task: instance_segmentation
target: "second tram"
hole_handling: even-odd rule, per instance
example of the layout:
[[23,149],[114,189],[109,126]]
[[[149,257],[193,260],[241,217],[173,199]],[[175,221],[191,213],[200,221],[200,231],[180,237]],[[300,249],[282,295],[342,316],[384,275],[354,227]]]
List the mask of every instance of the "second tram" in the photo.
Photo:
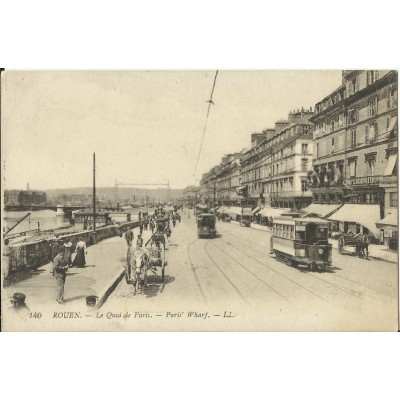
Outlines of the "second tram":
[[277,259],[293,266],[300,264],[304,264],[311,268],[319,268],[328,269],[332,262],[332,246],[328,241],[328,223],[325,219],[306,217],[301,218],[281,217],[273,220],[273,228],[271,240],[271,253],[275,254]]
[[202,213],[197,216],[197,226],[198,236],[199,238],[204,237],[213,237],[213,239],[216,235],[216,217],[214,214],[208,213]]

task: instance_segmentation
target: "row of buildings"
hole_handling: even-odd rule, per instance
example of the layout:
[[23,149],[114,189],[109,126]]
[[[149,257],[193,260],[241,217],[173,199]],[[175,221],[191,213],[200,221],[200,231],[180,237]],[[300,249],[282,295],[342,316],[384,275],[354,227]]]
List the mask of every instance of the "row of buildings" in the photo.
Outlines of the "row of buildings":
[[398,202],[397,159],[398,126],[397,119],[398,76],[396,71],[384,70],[342,70],[342,85],[309,109],[301,109],[290,112],[286,120],[276,122],[274,127],[251,135],[251,146],[243,151],[226,155],[219,164],[203,174],[195,199],[211,205],[257,206],[302,209],[312,204],[340,206],[339,229],[345,231],[353,229],[370,232],[382,242],[387,238],[397,241],[397,206]]
[[20,206],[41,205],[46,204],[47,200],[47,196],[45,192],[41,191],[19,190],[4,190],[4,202],[6,206]]

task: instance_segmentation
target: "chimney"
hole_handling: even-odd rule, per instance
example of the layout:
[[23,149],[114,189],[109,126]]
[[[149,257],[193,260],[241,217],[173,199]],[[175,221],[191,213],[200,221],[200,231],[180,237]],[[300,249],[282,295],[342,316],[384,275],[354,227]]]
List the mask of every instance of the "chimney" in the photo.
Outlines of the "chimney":
[[27,191],[29,191],[29,181],[27,184]]

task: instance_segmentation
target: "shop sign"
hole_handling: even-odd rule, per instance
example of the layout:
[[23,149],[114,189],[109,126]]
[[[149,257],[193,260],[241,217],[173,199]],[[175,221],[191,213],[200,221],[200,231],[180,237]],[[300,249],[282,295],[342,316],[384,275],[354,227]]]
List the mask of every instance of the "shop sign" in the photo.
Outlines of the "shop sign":
[[379,182],[378,177],[374,176],[368,176],[366,177],[361,177],[351,178],[347,180],[347,184],[352,186],[363,185],[377,185]]

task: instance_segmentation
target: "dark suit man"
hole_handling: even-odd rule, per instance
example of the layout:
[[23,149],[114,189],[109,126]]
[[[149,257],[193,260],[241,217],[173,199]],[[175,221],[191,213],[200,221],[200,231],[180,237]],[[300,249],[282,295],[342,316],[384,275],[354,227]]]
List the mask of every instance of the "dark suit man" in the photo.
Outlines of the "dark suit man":
[[53,264],[54,266],[53,270],[53,274],[56,279],[57,283],[57,299],[56,299],[59,304],[65,304],[64,297],[64,289],[66,277],[66,272],[68,268],[66,265],[63,255],[62,248],[60,248],[57,255],[54,259]]

